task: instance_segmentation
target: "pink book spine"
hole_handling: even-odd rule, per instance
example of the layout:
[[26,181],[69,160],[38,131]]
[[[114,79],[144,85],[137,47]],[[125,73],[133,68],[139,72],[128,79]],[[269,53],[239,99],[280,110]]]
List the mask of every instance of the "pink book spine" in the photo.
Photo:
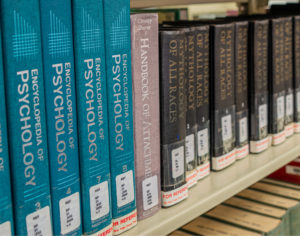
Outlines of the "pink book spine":
[[157,14],[133,14],[131,18],[132,54],[132,62],[134,117],[134,130],[136,185],[137,208],[138,214],[138,220],[146,218],[156,213],[161,208],[160,161],[160,135],[159,104],[159,72],[158,29],[158,18]]

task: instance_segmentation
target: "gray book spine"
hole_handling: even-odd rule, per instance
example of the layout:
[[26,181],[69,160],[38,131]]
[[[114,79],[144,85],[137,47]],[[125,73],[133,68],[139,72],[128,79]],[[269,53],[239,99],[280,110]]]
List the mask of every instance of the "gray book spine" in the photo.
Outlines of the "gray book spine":
[[136,14],[131,15],[132,57],[133,91],[134,123],[135,166],[136,176],[137,209],[139,220],[149,217],[158,211],[161,205],[160,180],[160,130],[159,107],[159,80],[158,23],[158,18],[157,14]]

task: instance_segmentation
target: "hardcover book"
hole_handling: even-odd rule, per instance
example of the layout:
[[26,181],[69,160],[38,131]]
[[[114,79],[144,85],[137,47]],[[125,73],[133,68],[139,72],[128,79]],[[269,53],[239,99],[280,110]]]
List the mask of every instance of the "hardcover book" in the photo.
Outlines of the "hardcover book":
[[235,94],[236,116],[236,138],[237,154],[236,152],[237,159],[241,159],[245,157],[249,154],[248,121],[248,21],[239,21],[235,23],[235,85]]
[[4,82],[3,69],[2,48],[1,28],[0,29],[0,235],[5,235],[10,236],[14,235],[14,230],[12,202],[11,190],[10,171],[8,148],[7,131],[6,109],[5,96]]
[[180,29],[184,32],[185,42],[185,61],[186,93],[186,129],[185,148],[186,170],[186,178],[189,189],[196,184],[198,179],[197,166],[197,151],[196,146],[197,140],[197,131],[196,108],[196,45],[196,27],[192,27],[187,24],[180,24],[180,22],[165,22],[164,27],[172,29]]
[[211,117],[212,121],[211,125],[212,163],[212,169],[217,171],[223,169],[233,163],[236,159],[235,142],[235,104],[234,73],[234,37],[235,31],[234,24],[230,23],[225,24],[212,24],[210,32],[212,41],[211,70],[212,85],[211,86]]
[[53,231],[54,235],[63,235],[67,234],[82,235],[81,220],[79,164],[77,128],[77,113],[76,108],[75,83],[72,23],[71,4],[70,0],[63,1],[57,0],[40,0],[41,22],[43,56],[44,68],[44,75],[48,136],[49,156],[51,184],[51,191],[53,219]]
[[224,204],[233,207],[262,215],[268,216],[281,220],[280,235],[291,235],[290,233],[289,220],[288,214],[286,209],[282,209],[278,207],[270,206],[265,204],[259,203],[244,199],[235,197],[233,197],[224,202]]
[[162,28],[160,31],[160,97],[161,107],[160,112],[161,116],[161,163],[162,206],[167,207],[171,206],[185,199],[188,195],[185,170],[186,164],[185,157],[186,115],[186,104],[185,61],[185,32],[180,29],[172,29]]
[[196,149],[197,126],[196,119],[196,52],[195,54],[196,46],[196,40],[195,28],[191,27],[185,27],[184,30],[185,30],[186,44],[186,130],[185,147],[186,169],[186,175],[187,183],[189,188],[193,186],[197,183],[196,156],[197,156]]
[[197,164],[198,180],[199,180],[210,174],[210,118],[209,114],[210,104],[210,76],[209,72],[210,64],[210,53],[209,26],[204,25],[195,27],[195,35],[196,65],[196,111],[197,133],[196,140],[197,160]]
[[271,217],[261,215],[235,208],[223,205],[220,205],[215,208],[207,213],[206,216],[217,220],[223,222],[247,229],[247,230],[254,231],[266,236],[271,235],[281,235],[282,231],[281,230],[281,222],[279,219],[275,219]]
[[104,19],[105,39],[107,70],[107,84],[109,125],[109,137],[112,189],[112,210],[114,234],[119,234],[135,226],[137,222],[137,217],[135,191],[134,151],[133,124],[132,86],[131,65],[130,4],[130,0],[104,0]]
[[272,194],[289,199],[295,200],[298,201],[297,210],[291,211],[290,220],[289,222],[290,224],[291,235],[296,235],[300,234],[300,230],[299,226],[300,222],[300,210],[299,212],[300,206],[300,202],[299,204],[300,196],[300,190],[288,188],[289,187],[285,187],[259,182],[249,187],[255,190],[264,192]]
[[108,117],[106,63],[105,50],[103,1],[95,0],[72,0],[74,39],[77,101],[78,117],[78,128],[81,182],[82,214],[83,234],[112,235],[111,185],[108,122]]
[[256,19],[249,21],[249,70],[248,68],[249,76],[249,100],[250,136],[250,152],[255,153],[259,153],[265,150],[269,147],[268,126],[268,56],[269,20]]
[[276,145],[280,144],[285,141],[284,120],[285,122],[285,88],[286,84],[285,80],[284,55],[284,27],[283,18],[275,18],[270,20],[270,26],[269,49],[269,59],[270,63],[269,68],[269,80],[268,84],[269,90],[269,99],[270,103],[269,110],[269,131],[272,135],[272,145]]
[[298,235],[299,233],[299,227],[296,227],[299,225],[299,221],[300,217],[299,216],[300,202],[296,200],[292,199],[288,197],[282,197],[285,195],[281,194],[280,193],[281,197],[276,194],[273,195],[272,192],[268,191],[267,189],[263,191],[258,191],[250,189],[246,189],[238,194],[237,196],[257,202],[267,204],[271,206],[279,207],[283,209],[286,209],[288,213],[288,217],[287,222],[289,222],[289,224],[291,235]]
[[135,164],[137,203],[138,221],[155,214],[161,207],[161,191],[160,168],[160,120],[159,113],[160,109],[159,98],[159,47],[158,18],[157,14],[153,13],[146,14],[137,14],[131,15],[131,33],[132,55],[132,72],[133,94],[134,128],[135,150]]
[[183,226],[182,229],[194,235],[210,236],[215,235],[228,235],[237,236],[242,235],[253,236],[257,236],[261,235],[261,234],[248,230],[229,224],[205,217],[202,216],[197,218],[191,222]]
[[52,235],[51,211],[50,206],[50,191],[48,157],[46,131],[44,87],[42,61],[39,0],[1,0],[1,13],[4,59],[5,85],[7,102],[9,149],[10,154],[14,209],[15,231],[16,235],[34,235],[37,231],[42,235]]
[[293,82],[294,78],[293,73],[293,28],[292,17],[285,17],[283,21],[284,27],[284,57],[283,61],[284,65],[285,90],[285,133],[287,138],[294,134],[294,89]]
[[300,131],[300,16],[294,16],[293,21],[293,61],[294,89],[294,112],[295,132],[299,133]]

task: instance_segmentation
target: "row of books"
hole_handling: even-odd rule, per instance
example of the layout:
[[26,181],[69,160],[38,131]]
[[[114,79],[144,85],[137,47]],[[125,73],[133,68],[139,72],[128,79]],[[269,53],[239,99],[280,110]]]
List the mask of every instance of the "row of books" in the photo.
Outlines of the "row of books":
[[299,132],[299,77],[297,72],[300,17],[268,17],[262,16],[210,21],[191,21],[166,22],[159,28],[157,14],[133,14],[130,20],[130,0],[70,0],[66,1],[52,0],[1,0],[1,20],[3,59],[1,63],[1,99],[0,166],[1,182],[0,235],[73,234],[117,235],[135,226],[138,220],[150,217],[162,207],[168,207],[178,203],[188,197],[188,189],[209,174],[210,170],[222,170],[250,152],[258,153],[267,149],[271,144],[278,145],[295,131]]
[[249,236],[268,235],[299,235],[300,231],[300,189],[299,185],[289,183],[270,179],[265,179],[253,185],[248,189],[244,190],[215,208],[185,225],[181,228],[171,233],[172,236],[207,235],[245,235]]
[[64,0],[0,0],[1,16],[2,46],[0,66],[0,192],[0,235],[78,235],[87,234],[106,235],[119,234],[136,225],[137,219],[135,190],[131,64],[130,25],[130,0]]
[[[188,189],[196,184],[198,180],[209,174],[209,169],[220,171],[251,153],[261,153],[273,145],[283,144],[287,137],[299,132],[300,97],[299,88],[300,79],[299,74],[300,17],[296,14],[290,15],[267,14],[267,15],[243,16],[212,20],[165,22],[160,26],[160,82],[161,104],[161,120],[162,206],[171,206],[188,197]],[[181,158],[183,152],[185,157]]]

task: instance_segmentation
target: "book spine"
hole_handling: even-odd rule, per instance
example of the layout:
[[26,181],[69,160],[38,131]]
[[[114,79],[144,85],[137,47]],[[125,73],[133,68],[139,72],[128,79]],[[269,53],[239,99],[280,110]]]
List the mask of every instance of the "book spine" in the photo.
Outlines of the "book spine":
[[[268,19],[263,21],[255,21],[250,23],[249,48],[250,53],[249,58],[250,58],[249,79],[249,98],[250,104],[249,106],[250,110],[250,140],[254,142],[263,140],[268,137],[268,109],[269,105],[268,100],[268,53],[269,23]],[[268,147],[268,143],[264,146]],[[266,141],[267,143],[270,141]]]
[[[270,42],[269,44],[270,50],[269,52],[271,65],[269,65],[269,97],[270,101],[269,112],[269,129],[271,134],[277,134],[281,133],[284,129],[285,107],[285,90],[284,67],[283,61],[284,47],[284,28],[282,17],[277,19],[272,19],[270,22],[271,37],[269,38]],[[277,137],[273,136],[273,140]]]
[[210,155],[210,140],[209,136],[210,132],[209,101],[210,90],[210,85],[209,78],[210,80],[209,69],[210,64],[209,59],[209,50],[210,46],[209,33],[209,26],[201,26],[196,31],[196,35],[195,39],[196,43],[195,51],[196,55],[196,110],[197,132],[197,146],[197,166],[201,166],[209,161]]
[[[292,36],[293,32],[292,25],[292,18],[287,16],[284,20],[284,58],[283,63],[284,61],[285,93],[285,121],[286,131],[286,135],[289,136],[293,133],[294,128],[292,123],[294,122],[294,99],[293,78],[294,80],[293,73],[293,40]],[[292,125],[292,130],[287,128]],[[293,131],[290,134],[289,130]]]
[[72,0],[74,39],[77,101],[78,117],[78,128],[80,164],[83,229],[84,234],[108,235],[112,233],[111,183],[109,150],[107,86],[106,67],[103,6],[103,1],[95,0]]
[[[112,210],[114,229],[114,233],[117,234],[128,229],[136,224],[136,210],[135,187],[134,158],[133,125],[132,87],[131,64],[130,19],[130,0],[104,0],[104,21],[107,62],[107,74],[108,104],[109,122],[111,173],[112,177]],[[124,224],[122,218],[129,219]]]
[[135,149],[135,165],[137,202],[138,220],[146,218],[154,214],[159,210],[161,205],[160,166],[160,130],[159,107],[159,72],[158,29],[158,18],[157,14],[136,14],[131,16],[131,34],[132,56],[132,71],[133,93],[134,127]]
[[196,52],[196,37],[195,28],[188,28],[188,32],[187,30],[186,34],[187,45],[186,50],[186,56],[187,60],[186,63],[187,67],[186,74],[187,72],[186,79],[187,77],[186,86],[186,131],[185,145],[186,167],[186,179],[187,177],[189,187],[193,186],[195,183],[193,176],[195,175],[196,171],[196,140],[197,134],[196,111]]
[[[185,168],[186,164],[185,159],[186,113],[186,101],[185,64],[185,33],[182,31],[169,31],[165,30],[160,32],[160,96],[161,108],[160,112],[161,116],[161,165],[162,191],[163,193],[171,192],[186,186],[186,179]],[[164,194],[163,195],[163,206],[169,206],[176,202],[177,198],[172,202],[164,204]]]
[[215,170],[219,170],[224,168],[235,161],[235,118],[234,73],[234,24],[227,24],[225,25],[212,26],[213,48],[212,63],[211,61],[213,84],[211,87],[211,100],[213,101],[211,113],[211,117],[213,117],[211,128],[211,135],[212,151],[213,155],[212,160],[212,168]]
[[235,23],[235,89],[236,97],[235,95],[236,113],[236,144],[238,148],[240,148],[248,144],[248,83],[248,23],[246,22]]
[[0,115],[0,174],[0,206],[1,204],[0,213],[0,235],[6,235],[10,236],[15,234],[13,228],[14,228],[12,208],[11,183],[10,178],[10,172],[9,159],[8,148],[7,131],[6,108],[5,96],[4,81],[3,66],[2,49],[1,28],[0,30]]
[[40,232],[41,235],[51,234],[52,230],[51,221],[49,173],[45,113],[44,87],[42,61],[41,42],[40,23],[39,0],[3,0],[1,3],[2,15],[1,13],[4,57],[5,82],[7,99],[9,150],[10,154],[12,175],[15,224],[15,230],[17,235],[32,235],[36,232]]
[[294,119],[296,123],[300,123],[300,16],[294,16],[293,23],[293,67],[294,73],[293,71],[294,77],[294,105],[295,103],[294,110],[295,110],[294,115]]
[[78,152],[77,119],[75,88],[74,58],[73,49],[73,38],[72,25],[71,4],[70,0],[61,1],[57,0],[50,1],[44,0],[40,0],[41,24],[43,56],[44,68],[45,94],[47,118],[49,156],[51,183],[51,194],[53,218],[53,231],[54,235],[67,234],[81,235],[82,231],[81,225],[80,200],[79,158]]

